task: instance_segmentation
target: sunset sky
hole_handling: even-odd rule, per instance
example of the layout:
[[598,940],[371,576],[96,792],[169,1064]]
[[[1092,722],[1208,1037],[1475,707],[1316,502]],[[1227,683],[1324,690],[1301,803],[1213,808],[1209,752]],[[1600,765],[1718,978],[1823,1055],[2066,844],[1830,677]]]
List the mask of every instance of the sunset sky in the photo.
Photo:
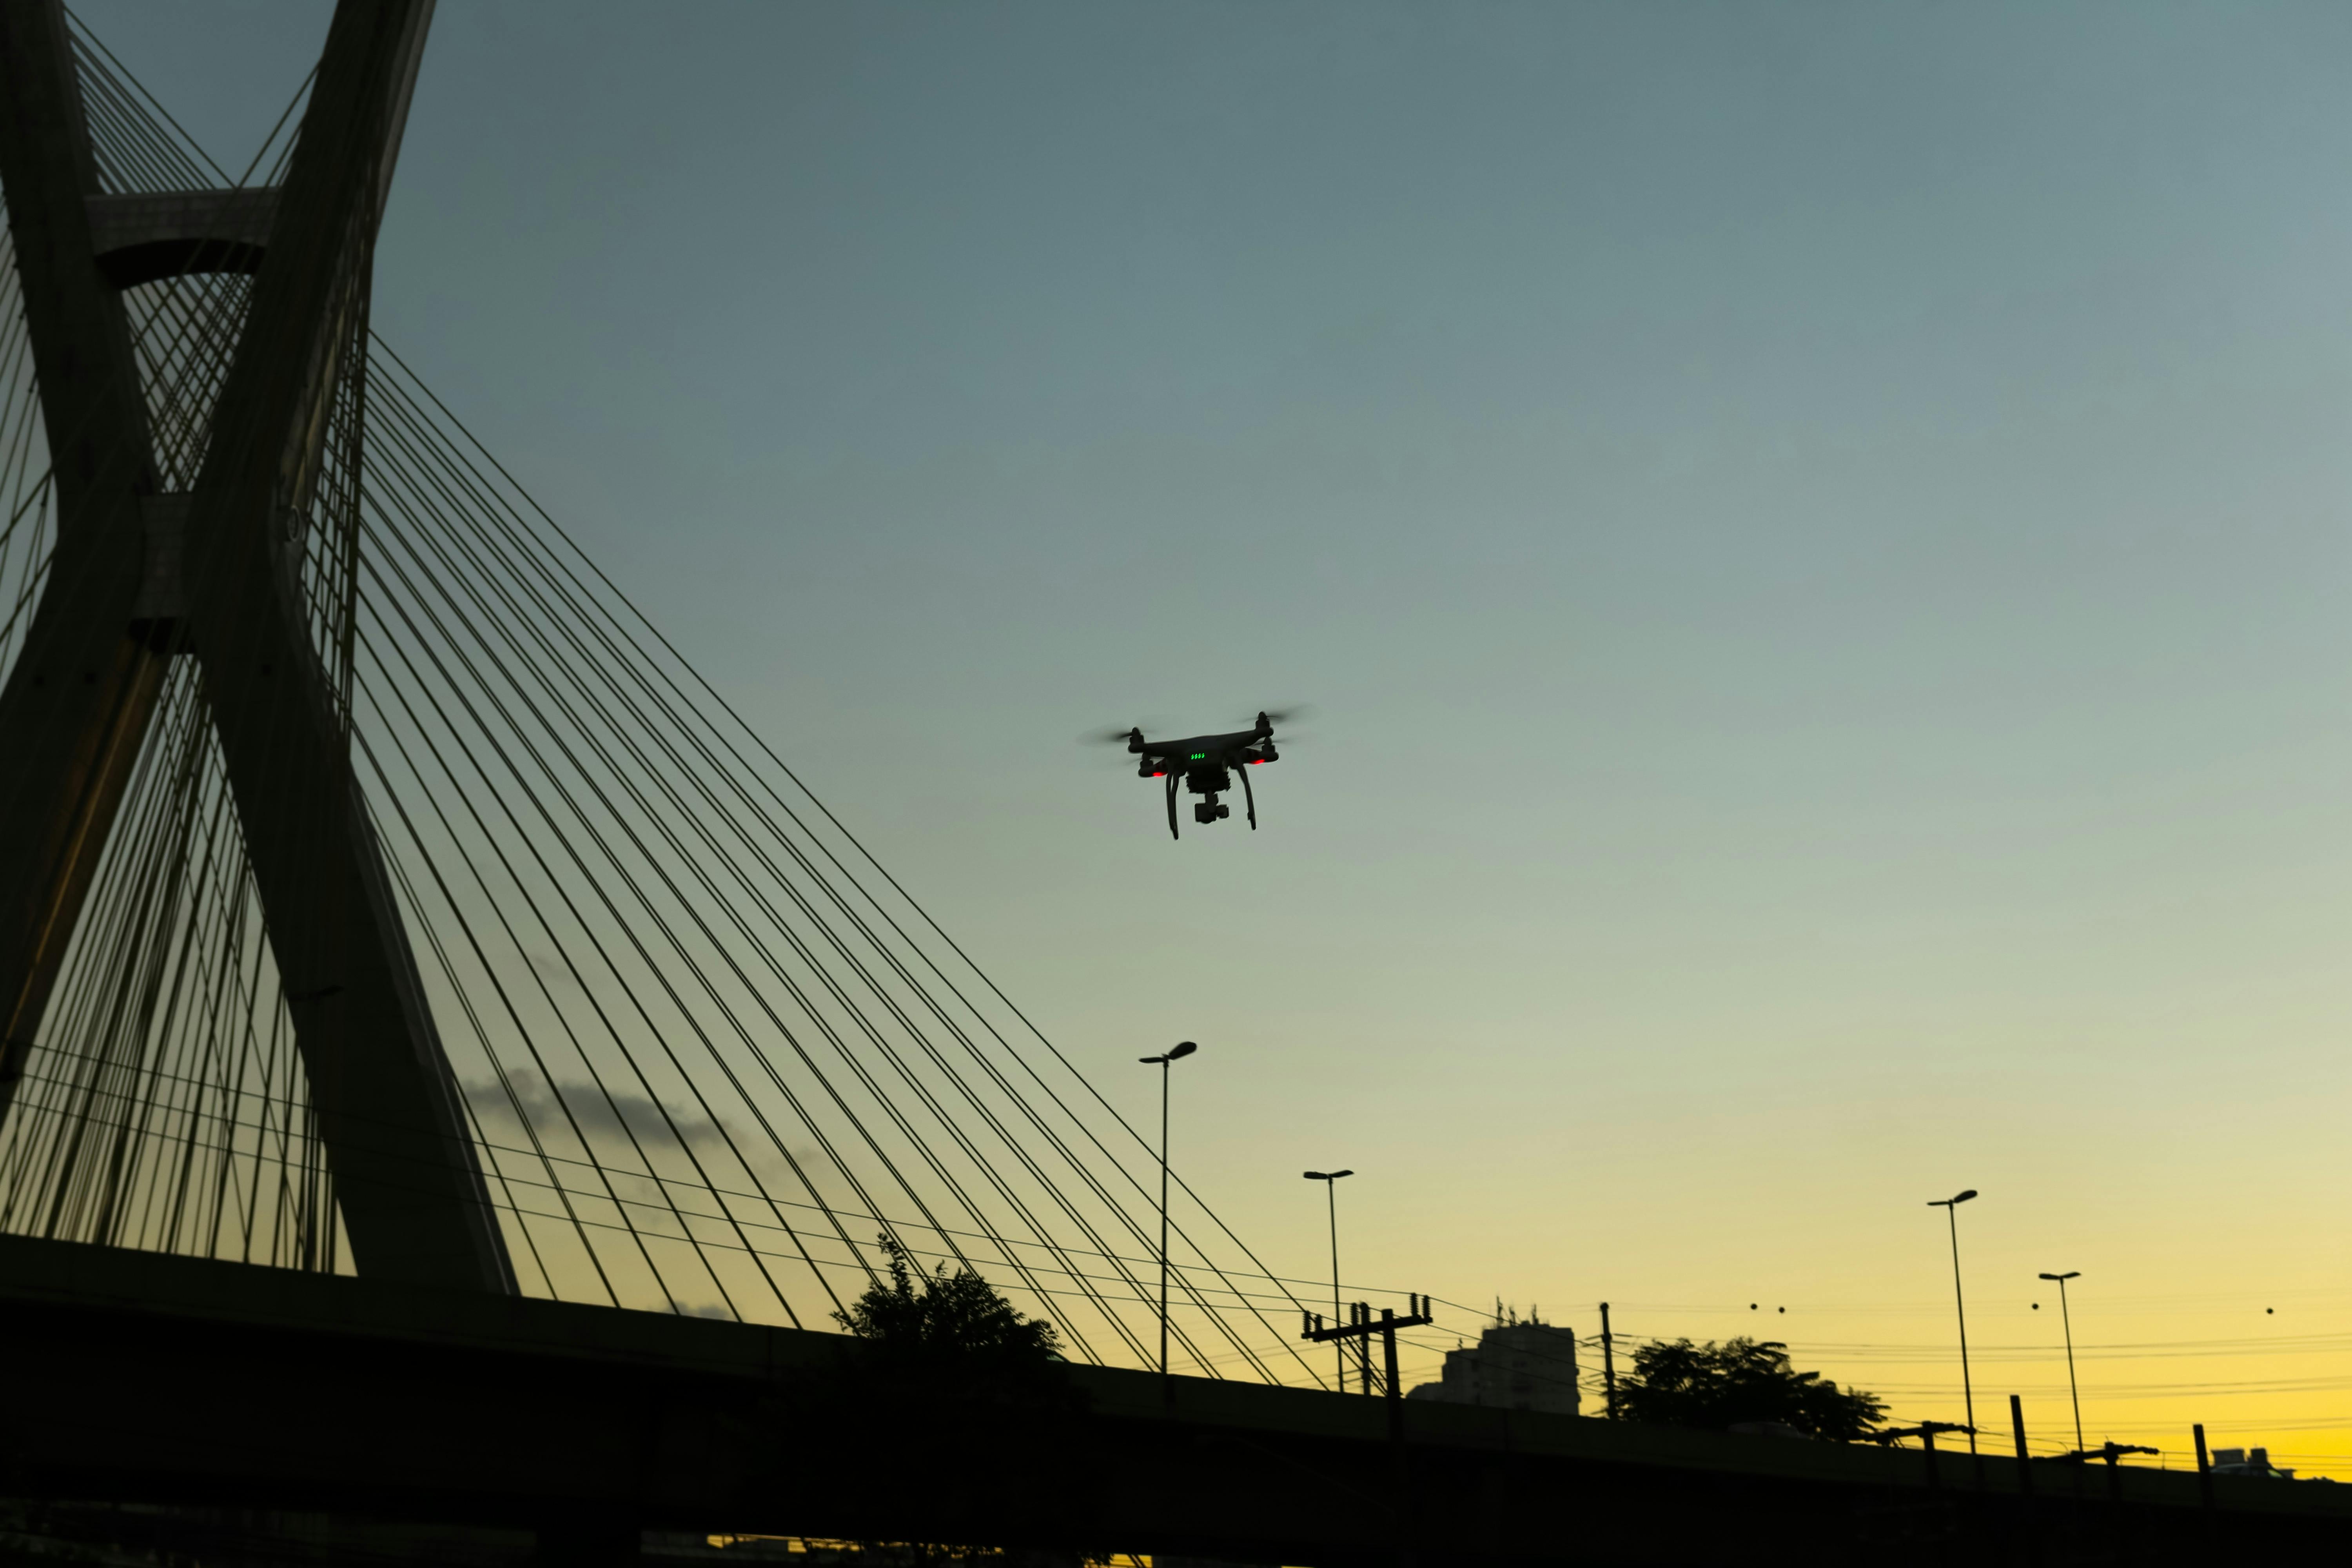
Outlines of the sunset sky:
[[[1886,1394],[1899,1417],[1959,1418],[1948,1234],[1928,1200],[1980,1188],[1959,1214],[1980,1416],[2020,1392],[2038,1439],[2069,1424],[2054,1299],[2035,1273],[2073,1269],[2086,1433],[2188,1454],[2188,1426],[2352,1479],[2352,12],[2337,5],[769,5],[458,4],[436,16],[377,259],[375,325],[1061,1046],[1138,1118],[1157,1113],[1145,1053],[1199,1039],[1176,1073],[1176,1163],[1270,1262],[1307,1280],[1328,1269],[1321,1194],[1298,1173],[1338,1165],[1348,1278],[1476,1307],[1498,1298],[1590,1333],[1601,1299],[1633,1334],[1783,1337],[1802,1364]],[[215,154],[241,166],[317,55],[327,8],[78,0],[77,11]],[[1317,710],[1259,784],[1260,833],[1232,821],[1169,843],[1155,787],[1080,732],[1118,723],[1220,730],[1294,700]]]

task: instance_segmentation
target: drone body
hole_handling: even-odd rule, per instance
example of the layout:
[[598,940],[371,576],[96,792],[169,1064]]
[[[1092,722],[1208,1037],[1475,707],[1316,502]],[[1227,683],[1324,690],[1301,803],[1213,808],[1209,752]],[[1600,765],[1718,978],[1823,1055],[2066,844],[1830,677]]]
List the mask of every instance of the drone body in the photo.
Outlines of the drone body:
[[1232,790],[1234,773],[1238,771],[1251,829],[1257,827],[1255,803],[1246,769],[1280,760],[1273,737],[1273,716],[1262,711],[1252,730],[1164,742],[1149,741],[1138,727],[1124,733],[1129,751],[1139,757],[1139,777],[1165,777],[1167,816],[1171,837],[1178,837],[1177,794],[1180,779],[1189,792],[1203,797],[1192,807],[1195,824],[1205,826],[1230,816],[1230,807],[1218,802],[1218,795]]

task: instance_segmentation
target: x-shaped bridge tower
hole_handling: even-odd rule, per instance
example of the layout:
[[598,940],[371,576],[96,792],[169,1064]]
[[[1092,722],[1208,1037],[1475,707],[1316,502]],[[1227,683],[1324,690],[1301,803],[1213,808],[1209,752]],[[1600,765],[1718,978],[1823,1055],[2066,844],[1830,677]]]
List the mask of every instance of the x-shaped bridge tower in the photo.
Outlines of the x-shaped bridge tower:
[[[340,0],[282,184],[141,194],[103,191],[68,21],[59,0],[0,0],[0,172],[51,463],[55,542],[40,598],[0,698],[0,1111],[18,1088],[174,660],[196,661],[203,713],[216,740],[354,1266],[364,1275],[418,1283],[510,1292],[514,1277],[378,844],[352,769],[349,699],[352,552],[333,546],[357,458],[334,447],[359,439],[373,249],[432,9],[431,0]],[[250,274],[244,310],[187,352],[216,361],[199,451],[173,489],[123,297],[142,283],[205,272]]]

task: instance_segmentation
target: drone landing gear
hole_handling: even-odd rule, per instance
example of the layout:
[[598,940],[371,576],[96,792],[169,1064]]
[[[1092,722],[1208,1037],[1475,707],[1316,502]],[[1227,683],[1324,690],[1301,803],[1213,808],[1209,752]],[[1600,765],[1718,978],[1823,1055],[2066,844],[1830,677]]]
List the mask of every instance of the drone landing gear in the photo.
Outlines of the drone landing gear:
[[[1218,795],[1232,788],[1231,776],[1223,765],[1192,768],[1184,774],[1187,789],[1204,797],[1192,806],[1192,816],[1196,824],[1203,826],[1229,817],[1230,806],[1218,803]],[[1177,837],[1176,808],[1176,774],[1169,774],[1167,800],[1171,837]],[[1251,822],[1255,827],[1254,802],[1251,810]]]

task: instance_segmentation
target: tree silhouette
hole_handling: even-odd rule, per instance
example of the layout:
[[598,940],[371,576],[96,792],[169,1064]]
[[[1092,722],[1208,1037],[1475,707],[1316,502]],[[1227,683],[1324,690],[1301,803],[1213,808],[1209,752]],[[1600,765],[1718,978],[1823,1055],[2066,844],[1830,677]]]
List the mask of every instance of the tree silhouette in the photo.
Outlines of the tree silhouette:
[[[831,1452],[854,1468],[879,1459],[923,1479],[923,1497],[945,1518],[974,1502],[1035,1490],[1041,1462],[1080,1495],[1108,1482],[1083,1437],[1084,1395],[1071,1380],[1052,1323],[1025,1317],[978,1273],[942,1263],[928,1273],[887,1233],[877,1242],[887,1259],[884,1276],[832,1317],[850,1335],[835,1364],[803,1384],[811,1403],[805,1419],[832,1434]],[[1006,1556],[994,1548],[920,1539],[863,1540],[864,1561],[903,1568],[950,1568]]]
[[887,1257],[887,1279],[876,1281],[849,1306],[833,1313],[835,1322],[863,1342],[870,1363],[904,1373],[939,1380],[951,1388],[976,1389],[984,1384],[1025,1384],[1037,1373],[1061,1361],[1056,1332],[1050,1321],[1024,1317],[978,1273],[941,1263],[926,1275],[896,1239],[885,1234],[877,1239]]
[[1720,1343],[1684,1339],[1644,1345],[1634,1352],[1631,1374],[1620,1386],[1618,1406],[1623,1418],[1648,1423],[1722,1430],[1737,1423],[1779,1422],[1813,1437],[1849,1442],[1867,1435],[1882,1418],[1886,1406],[1875,1396],[1857,1389],[1842,1389],[1815,1372],[1795,1372],[1784,1343],[1739,1337]]

